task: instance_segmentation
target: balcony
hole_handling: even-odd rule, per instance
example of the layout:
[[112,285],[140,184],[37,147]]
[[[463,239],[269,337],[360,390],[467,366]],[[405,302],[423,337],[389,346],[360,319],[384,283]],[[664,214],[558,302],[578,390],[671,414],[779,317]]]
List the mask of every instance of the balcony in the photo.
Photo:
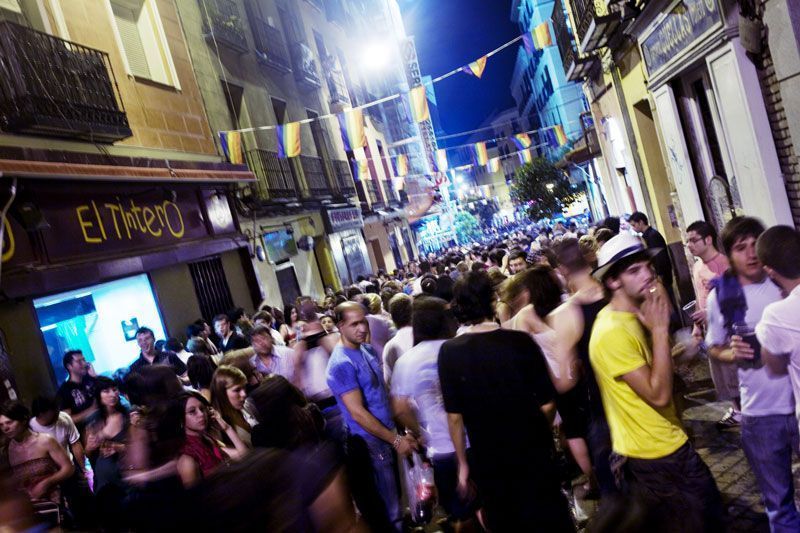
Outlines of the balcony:
[[326,15],[329,22],[336,23],[343,27],[347,26],[349,19],[344,5],[343,0],[324,0]]
[[250,23],[255,42],[256,55],[260,64],[273,69],[278,72],[284,74],[291,72],[291,63],[284,39],[280,31],[261,19],[256,17],[251,17]]
[[619,27],[621,20],[619,13],[609,11],[606,0],[570,0],[573,8],[573,13],[578,26],[576,30],[580,51],[584,54],[606,46],[612,33]]
[[400,205],[400,199],[397,192],[393,186],[391,180],[383,180],[383,189],[385,193],[387,198],[388,204],[393,205]]
[[318,157],[300,155],[300,160],[309,194],[312,198],[321,196],[326,197],[331,195],[331,190],[325,176],[324,167],[322,159]]
[[338,66],[326,70],[325,76],[326,76],[327,85],[330,96],[330,102],[332,105],[339,104],[350,105],[350,99],[346,87],[344,76],[341,70]]
[[204,26],[204,33],[207,40],[211,43],[217,43],[241,54],[249,51],[241,16],[234,0],[199,0],[201,12],[205,15]]
[[584,58],[579,54],[562,5],[562,0],[556,0],[553,9],[552,19],[556,42],[559,49],[566,78],[571,81],[579,81],[586,77],[596,62],[595,56]]
[[336,180],[336,184],[341,195],[347,197],[355,195],[356,191],[350,169],[350,165],[347,161],[339,160],[334,160],[332,162]]
[[279,158],[277,153],[260,149],[247,151],[246,158],[248,166],[257,177],[256,189],[260,200],[291,200],[297,198],[297,192],[293,178],[289,160]]
[[117,85],[107,53],[66,41],[10,22],[0,22],[0,129],[10,132],[88,140],[95,142],[110,143],[130,137],[132,133],[119,95]]
[[378,191],[377,182],[371,179],[364,181],[365,190],[370,203],[371,209],[373,211],[377,209],[381,208],[385,206],[385,202],[384,202],[380,192]]
[[301,87],[307,91],[319,89],[322,85],[318,72],[317,64],[312,51],[305,43],[295,42],[292,46],[292,62],[296,80]]

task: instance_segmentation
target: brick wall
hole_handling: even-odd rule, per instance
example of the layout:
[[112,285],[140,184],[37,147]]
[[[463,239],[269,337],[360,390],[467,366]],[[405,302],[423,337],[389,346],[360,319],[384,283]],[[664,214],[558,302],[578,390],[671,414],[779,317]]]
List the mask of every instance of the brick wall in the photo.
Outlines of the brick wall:
[[[788,196],[794,222],[796,227],[800,227],[800,161],[798,157],[798,149],[800,145],[795,146],[792,138],[786,113],[785,101],[781,93],[781,87],[775,68],[767,37],[767,29],[766,24],[762,32],[762,52],[760,57],[756,58],[756,66],[774,141],[781,168],[785,181]],[[768,0],[761,0],[762,9]]]

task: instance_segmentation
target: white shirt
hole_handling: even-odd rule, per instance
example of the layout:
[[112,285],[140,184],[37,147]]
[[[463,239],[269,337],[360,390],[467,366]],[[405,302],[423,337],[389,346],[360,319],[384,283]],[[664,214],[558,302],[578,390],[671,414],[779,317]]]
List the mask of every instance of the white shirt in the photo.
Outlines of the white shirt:
[[279,346],[285,346],[286,344],[284,340],[282,335],[276,330],[272,328],[270,328],[270,333],[273,339],[273,341],[274,345]]
[[56,440],[66,451],[71,460],[74,459],[71,450],[71,445],[80,440],[80,435],[71,417],[65,412],[59,412],[57,419],[52,425],[46,426],[39,424],[35,417],[31,418],[29,425],[32,431],[52,435]]
[[252,356],[250,361],[258,372],[265,375],[274,374],[281,375],[291,382],[294,378],[294,350],[284,346],[273,346],[271,361],[267,366],[262,359],[257,354]]
[[406,326],[399,329],[393,338],[386,343],[383,352],[383,369],[385,381],[387,385],[391,385],[391,379],[394,367],[399,358],[413,347],[413,328],[410,326]]
[[796,412],[800,417],[800,286],[797,286],[785,299],[770,304],[766,307],[756,329],[756,335],[763,348],[774,355],[789,357],[789,373],[796,403]]
[[391,387],[392,396],[410,397],[416,403],[421,429],[427,443],[428,456],[454,453],[455,450],[448,429],[447,416],[444,406],[438,370],[438,357],[440,349],[445,340],[422,341],[398,359],[395,365]]
[[[738,367],[739,388],[741,396],[742,412],[746,416],[791,415],[795,410],[794,396],[791,381],[788,375],[776,376],[762,363],[757,366],[747,362],[739,362]],[[760,283],[749,284],[742,287],[747,305],[745,322],[753,328],[759,323],[766,307],[782,299],[780,289],[768,279]],[[729,344],[729,336],[724,326],[724,319],[717,302],[717,292],[715,288],[709,294],[707,300],[707,326],[706,343],[710,346],[720,346]]]

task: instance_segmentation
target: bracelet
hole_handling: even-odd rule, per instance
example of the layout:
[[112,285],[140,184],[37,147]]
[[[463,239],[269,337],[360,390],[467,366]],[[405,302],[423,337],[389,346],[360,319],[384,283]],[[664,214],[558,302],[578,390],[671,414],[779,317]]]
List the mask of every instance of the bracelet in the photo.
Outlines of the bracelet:
[[398,449],[399,446],[402,441],[402,437],[398,434],[395,434],[395,437],[393,442],[392,445],[395,448],[393,449]]

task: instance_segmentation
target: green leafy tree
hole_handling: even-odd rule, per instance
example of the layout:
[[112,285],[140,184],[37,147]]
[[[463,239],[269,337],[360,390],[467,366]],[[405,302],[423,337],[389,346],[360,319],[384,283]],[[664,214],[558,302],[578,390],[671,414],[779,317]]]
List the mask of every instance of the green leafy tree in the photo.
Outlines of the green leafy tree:
[[578,198],[583,189],[572,185],[565,173],[548,160],[541,158],[537,158],[517,169],[511,189],[511,196],[516,202],[528,206],[528,214],[532,221],[544,218],[552,218],[553,215],[561,212],[562,207],[567,206]]
[[454,228],[457,240],[461,245],[471,243],[477,241],[480,236],[480,225],[476,217],[467,211],[459,211],[454,218]]

